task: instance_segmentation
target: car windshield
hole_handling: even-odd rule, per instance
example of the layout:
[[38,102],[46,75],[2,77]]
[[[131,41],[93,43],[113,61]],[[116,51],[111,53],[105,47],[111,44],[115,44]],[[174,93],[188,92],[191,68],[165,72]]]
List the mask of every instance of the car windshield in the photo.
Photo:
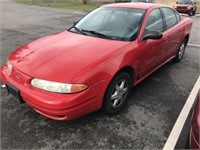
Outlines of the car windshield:
[[192,0],[180,0],[179,4],[192,4]]
[[129,41],[135,40],[136,39],[145,10],[143,9],[124,8],[102,7],[104,8],[99,8],[95,10],[82,19],[75,25],[69,29],[69,31],[81,34],[88,36],[92,36],[114,40]]

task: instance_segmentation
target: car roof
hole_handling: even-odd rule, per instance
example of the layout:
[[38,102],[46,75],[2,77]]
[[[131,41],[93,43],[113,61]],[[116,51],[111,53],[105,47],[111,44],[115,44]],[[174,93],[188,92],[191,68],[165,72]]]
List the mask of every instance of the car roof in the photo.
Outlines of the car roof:
[[164,5],[152,3],[145,3],[135,2],[131,2],[129,3],[120,3],[108,4],[101,7],[117,7],[121,8],[119,7],[124,8],[134,8],[145,9],[149,9],[151,7],[162,6]]

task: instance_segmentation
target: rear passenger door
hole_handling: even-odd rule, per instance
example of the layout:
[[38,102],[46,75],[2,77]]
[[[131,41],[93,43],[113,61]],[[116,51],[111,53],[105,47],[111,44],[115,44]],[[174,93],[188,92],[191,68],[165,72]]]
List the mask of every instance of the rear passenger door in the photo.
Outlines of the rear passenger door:
[[168,7],[163,7],[161,8],[164,18],[164,19],[166,26],[166,31],[163,33],[166,38],[167,36],[167,44],[168,42],[166,49],[167,54],[170,58],[171,57],[175,55],[176,55],[177,51],[179,46],[182,41],[182,36],[183,32],[182,28],[179,23],[180,19],[180,15],[174,10]]

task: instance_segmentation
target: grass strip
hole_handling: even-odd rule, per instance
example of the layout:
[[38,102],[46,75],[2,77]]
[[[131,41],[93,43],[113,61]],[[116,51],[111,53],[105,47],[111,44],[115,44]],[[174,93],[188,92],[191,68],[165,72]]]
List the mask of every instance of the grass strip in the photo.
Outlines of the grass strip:
[[84,4],[77,1],[63,0],[15,0],[20,3],[32,5],[36,5],[45,7],[49,7],[65,9],[82,10],[92,10],[97,8],[102,4]]

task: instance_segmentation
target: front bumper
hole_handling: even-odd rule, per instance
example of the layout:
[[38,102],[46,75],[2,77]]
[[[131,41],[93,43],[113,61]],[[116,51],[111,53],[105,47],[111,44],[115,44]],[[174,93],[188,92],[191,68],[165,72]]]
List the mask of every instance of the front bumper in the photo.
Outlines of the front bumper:
[[180,13],[188,13],[193,10],[191,9],[177,9],[179,8],[175,9]]
[[109,82],[109,80],[105,80],[102,82],[92,85],[86,90],[82,92],[73,94],[61,94],[44,91],[33,87],[30,83],[32,79],[33,78],[21,72],[14,68],[13,69],[11,74],[6,65],[1,66],[1,75],[0,77],[3,83],[4,84],[8,84],[8,83],[16,87],[20,90],[20,95],[23,100],[36,111],[41,114],[49,118],[57,120],[69,120],[77,118],[86,114],[97,110],[101,108],[103,98],[105,91],[106,88]]

